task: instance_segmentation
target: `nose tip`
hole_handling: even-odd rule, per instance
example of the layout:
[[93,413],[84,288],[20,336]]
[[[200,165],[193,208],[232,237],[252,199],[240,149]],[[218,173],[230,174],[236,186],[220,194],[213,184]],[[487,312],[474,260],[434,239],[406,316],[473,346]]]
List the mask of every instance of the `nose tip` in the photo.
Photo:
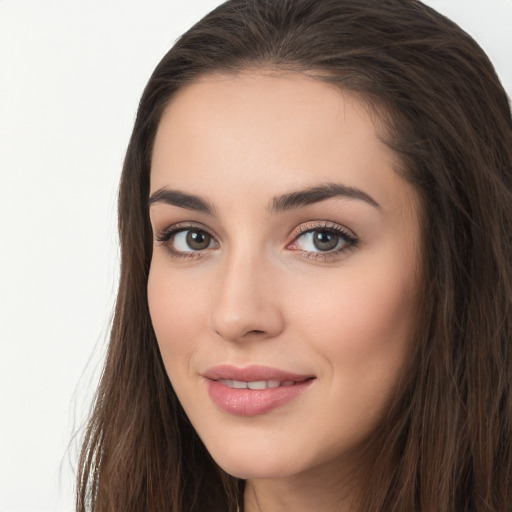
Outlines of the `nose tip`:
[[[254,297],[247,297],[247,300],[234,299],[227,294],[224,295],[217,305],[213,317],[213,328],[217,335],[228,341],[237,342],[253,339],[264,339],[277,336],[282,331],[282,320],[275,307],[270,301],[264,303],[262,308],[255,303]],[[247,295],[253,295],[254,292],[247,291]]]
[[253,268],[244,269],[244,272],[237,272],[235,268],[230,268],[224,275],[212,308],[212,328],[217,335],[230,342],[239,342],[251,340],[261,340],[277,336],[283,330],[283,320],[282,313],[278,300],[277,294],[273,288],[273,283],[270,275],[259,273]]

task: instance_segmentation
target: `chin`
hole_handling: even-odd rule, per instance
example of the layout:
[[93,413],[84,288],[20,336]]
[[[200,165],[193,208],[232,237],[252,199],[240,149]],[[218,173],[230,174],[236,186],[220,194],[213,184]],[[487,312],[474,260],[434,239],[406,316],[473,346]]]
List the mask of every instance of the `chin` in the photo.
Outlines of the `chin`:
[[243,460],[229,460],[225,457],[220,460],[215,459],[216,463],[227,473],[234,477],[246,480],[251,480],[288,477],[295,472],[290,473],[283,468],[282,465],[273,461],[265,461],[260,459],[257,463],[249,459]]
[[244,479],[252,479],[285,478],[302,472],[307,469],[307,459],[302,456],[301,460],[297,460],[297,454],[293,455],[289,453],[283,452],[283,449],[268,447],[264,449],[259,446],[249,447],[246,445],[242,448],[233,445],[229,447],[224,447],[218,450],[209,450],[210,454],[218,465],[227,473],[237,478]]

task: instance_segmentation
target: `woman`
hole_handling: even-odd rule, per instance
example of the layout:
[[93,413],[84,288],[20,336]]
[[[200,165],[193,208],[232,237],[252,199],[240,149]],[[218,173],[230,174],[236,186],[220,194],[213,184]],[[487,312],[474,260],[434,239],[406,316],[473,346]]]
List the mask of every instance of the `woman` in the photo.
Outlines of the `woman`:
[[144,92],[125,161],[120,189],[119,222],[122,253],[121,281],[107,362],[83,448],[79,475],[78,510],[111,511],[310,511],[503,511],[512,504],[511,396],[512,286],[512,126],[508,100],[487,58],[475,42],[451,22],[415,0],[230,0],[209,14],[182,37],[158,65]]

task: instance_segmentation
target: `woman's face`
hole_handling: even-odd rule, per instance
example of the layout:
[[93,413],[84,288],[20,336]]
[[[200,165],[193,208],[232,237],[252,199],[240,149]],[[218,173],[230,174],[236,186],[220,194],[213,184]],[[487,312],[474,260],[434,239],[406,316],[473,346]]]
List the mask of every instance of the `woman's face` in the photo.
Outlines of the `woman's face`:
[[366,106],[354,97],[319,81],[294,74],[273,74],[253,71],[236,76],[212,75],[184,88],[166,109],[157,133],[152,159],[150,213],[155,240],[148,286],[150,313],[163,360],[174,389],[196,430],[217,463],[232,475],[251,479],[289,477],[342,467],[383,415],[407,361],[415,326],[419,291],[420,241],[417,201],[413,188],[397,175],[398,160],[393,152],[381,142]]

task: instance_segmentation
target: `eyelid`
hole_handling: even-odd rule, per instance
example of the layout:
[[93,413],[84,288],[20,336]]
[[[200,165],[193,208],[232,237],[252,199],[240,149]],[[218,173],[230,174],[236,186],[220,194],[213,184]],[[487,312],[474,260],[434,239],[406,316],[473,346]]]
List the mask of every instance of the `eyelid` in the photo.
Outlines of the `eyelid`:
[[292,242],[305,233],[318,230],[322,230],[338,232],[350,240],[355,241],[359,239],[358,235],[348,228],[338,223],[332,221],[323,220],[319,221],[311,221],[305,222],[301,224],[295,228],[291,235]]
[[214,233],[203,225],[195,222],[181,222],[167,226],[163,229],[158,231],[154,234],[155,240],[165,247],[171,257],[175,259],[196,258],[202,258],[206,252],[213,248],[207,248],[200,250],[181,251],[174,248],[170,242],[173,237],[182,232],[192,230],[201,231],[209,235],[212,239],[218,248],[219,244],[218,239]]
[[[359,238],[353,231],[338,223],[331,221],[323,220],[321,221],[310,221],[302,223],[294,229],[290,236],[290,241],[286,243],[286,248],[299,254],[303,257],[309,259],[328,260],[339,256],[356,248],[359,243]],[[191,221],[172,224],[154,233],[155,240],[165,247],[171,256],[176,259],[181,258],[200,258],[204,256],[213,248],[218,248],[220,244],[218,238],[213,231],[200,223]],[[340,248],[324,251],[320,250],[316,251],[309,251],[304,249],[291,247],[299,238],[307,233],[311,233],[316,231],[329,231],[339,236],[344,242]],[[212,239],[216,247],[186,251],[174,249],[169,242],[171,238],[181,232],[191,230],[203,231],[208,234]]]
[[180,223],[171,224],[160,230],[156,230],[154,233],[155,240],[159,242],[164,243],[169,240],[171,236],[181,231],[192,230],[194,229],[202,231],[209,234],[213,238],[217,240],[216,235],[212,233],[212,231],[203,225],[199,223],[193,222],[178,222]]
[[310,221],[303,223],[297,227],[291,235],[292,239],[287,245],[287,249],[304,235],[317,231],[329,231],[341,237],[345,243],[337,249],[325,251],[310,251],[298,248],[290,249],[296,251],[303,257],[310,259],[321,260],[326,261],[333,258],[339,257],[347,252],[357,248],[359,243],[359,237],[351,230],[342,225],[335,222],[322,220],[324,221]]

